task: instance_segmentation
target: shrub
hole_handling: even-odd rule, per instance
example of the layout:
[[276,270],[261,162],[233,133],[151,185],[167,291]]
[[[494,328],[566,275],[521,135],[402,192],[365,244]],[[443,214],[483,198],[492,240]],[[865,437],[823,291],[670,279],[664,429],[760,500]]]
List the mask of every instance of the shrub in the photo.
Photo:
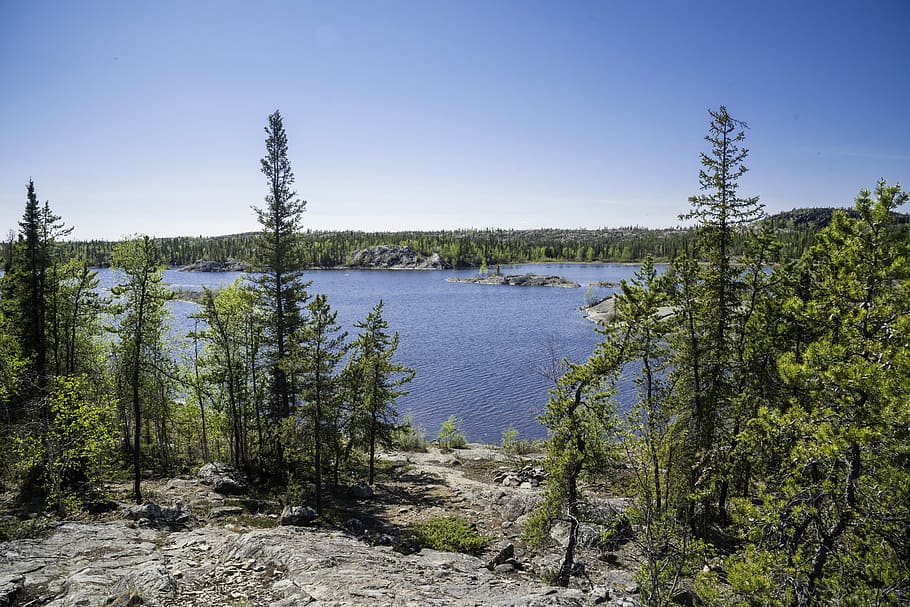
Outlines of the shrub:
[[459,517],[443,517],[416,524],[411,530],[422,546],[433,549],[477,555],[483,551],[490,538],[482,535],[477,531],[476,527],[463,518]]
[[426,452],[428,448],[428,443],[426,439],[425,431],[414,423],[412,415],[409,413],[406,417],[404,423],[397,428],[394,437],[394,443],[397,448],[404,451]]
[[438,446],[442,449],[453,449],[464,448],[467,443],[465,435],[460,428],[460,421],[453,415],[441,424],[436,440]]
[[513,455],[520,456],[535,452],[540,447],[532,441],[520,438],[519,432],[511,424],[502,434],[501,447],[504,452]]

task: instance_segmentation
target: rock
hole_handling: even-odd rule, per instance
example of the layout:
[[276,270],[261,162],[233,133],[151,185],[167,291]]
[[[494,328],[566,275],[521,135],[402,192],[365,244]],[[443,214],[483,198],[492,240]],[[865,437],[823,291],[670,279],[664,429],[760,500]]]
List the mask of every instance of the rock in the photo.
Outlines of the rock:
[[364,481],[360,481],[350,488],[352,497],[359,500],[368,500],[374,498],[374,492],[371,486]]
[[312,525],[318,519],[318,515],[315,510],[308,506],[286,506],[283,510],[279,519],[279,525],[288,526],[305,526]]
[[209,513],[207,518],[211,519],[215,519],[233,516],[238,516],[244,513],[243,508],[238,506],[222,506],[213,508]]
[[496,565],[493,569],[494,572],[499,574],[510,573],[515,571],[515,567],[510,563],[503,563]]
[[188,265],[179,268],[179,271],[190,272],[243,272],[247,271],[246,265],[237,260],[229,259],[222,261],[216,261],[200,259]]
[[674,594],[670,599],[672,603],[688,607],[692,607],[700,602],[698,596],[693,590],[685,589]]
[[2,574],[0,577],[0,607],[8,607],[14,604],[15,600],[24,588],[25,580],[25,575],[18,575]]
[[364,523],[360,520],[356,518],[349,518],[344,522],[343,527],[351,533],[356,536],[360,536],[364,535],[365,531],[365,527]]
[[523,286],[561,287],[566,288],[580,288],[579,283],[557,276],[549,276],[533,274],[515,275],[508,275],[495,274],[491,275],[474,277],[462,277],[448,278],[447,282],[494,285]]
[[407,246],[389,246],[381,245],[367,249],[358,249],[353,252],[349,266],[353,268],[366,269],[393,269],[428,270],[451,269],[451,265],[442,260],[438,253],[434,253],[427,257],[423,256]]
[[195,521],[193,515],[184,505],[179,503],[172,507],[162,507],[150,500],[140,505],[135,505],[128,508],[125,513],[125,518],[136,521],[142,526],[155,527],[153,528],[166,527],[175,530],[189,528]]
[[123,577],[112,589],[112,593],[117,594],[128,592],[136,592],[141,596],[154,602],[164,598],[174,597],[177,589],[177,583],[163,563],[153,562],[132,571]]
[[214,491],[226,495],[238,495],[247,492],[247,486],[242,474],[235,468],[229,464],[221,462],[212,462],[201,467],[197,475],[202,483],[211,486]]
[[143,604],[142,597],[134,591],[126,591],[109,596],[105,601],[103,606],[107,607],[135,607]]
[[487,567],[488,569],[493,570],[499,565],[506,563],[509,559],[514,559],[514,546],[512,543],[508,543],[498,551],[492,560],[488,562]]

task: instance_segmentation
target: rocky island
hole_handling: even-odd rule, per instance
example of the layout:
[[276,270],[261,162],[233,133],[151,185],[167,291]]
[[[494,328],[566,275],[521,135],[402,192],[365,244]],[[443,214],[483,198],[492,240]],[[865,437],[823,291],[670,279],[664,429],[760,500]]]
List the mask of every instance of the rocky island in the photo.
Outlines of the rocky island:
[[200,259],[188,265],[180,267],[178,271],[191,272],[242,272],[247,271],[247,267],[243,262],[233,259],[227,259],[223,261],[217,261]]
[[438,270],[451,269],[451,265],[444,261],[439,254],[434,252],[428,257],[420,254],[407,246],[389,246],[382,245],[371,248],[354,250],[348,267],[355,269],[404,270]]
[[472,277],[462,277],[448,278],[447,282],[463,283],[497,285],[518,286],[526,286],[576,288],[580,287],[579,283],[567,279],[559,276],[551,276],[534,274],[512,275],[493,274],[491,275]]

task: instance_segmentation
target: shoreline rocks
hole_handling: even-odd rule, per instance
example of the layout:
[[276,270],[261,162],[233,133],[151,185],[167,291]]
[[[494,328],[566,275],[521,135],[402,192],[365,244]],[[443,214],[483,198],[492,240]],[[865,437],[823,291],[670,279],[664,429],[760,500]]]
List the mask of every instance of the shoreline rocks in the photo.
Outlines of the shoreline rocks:
[[579,288],[581,284],[559,276],[550,276],[534,274],[514,275],[507,275],[495,274],[486,276],[448,278],[447,282],[462,283],[495,285],[541,287]]
[[451,269],[451,265],[445,262],[438,253],[434,253],[427,257],[420,254],[406,246],[389,246],[381,245],[367,249],[356,249],[352,254],[349,268],[356,269],[401,270],[438,270]]
[[189,272],[243,272],[247,271],[247,267],[243,262],[233,259],[229,259],[222,261],[216,261],[200,259],[191,264],[180,267],[178,271]]

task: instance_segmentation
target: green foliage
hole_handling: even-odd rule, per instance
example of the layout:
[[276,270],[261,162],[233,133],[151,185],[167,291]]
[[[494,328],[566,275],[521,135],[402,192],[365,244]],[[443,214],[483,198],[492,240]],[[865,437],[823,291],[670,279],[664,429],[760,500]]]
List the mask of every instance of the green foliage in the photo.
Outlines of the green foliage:
[[396,448],[403,451],[416,452],[426,452],[429,446],[425,432],[421,427],[416,424],[411,413],[407,413],[404,421],[396,430],[394,438],[394,444]]
[[542,450],[542,446],[535,441],[521,438],[519,432],[511,425],[503,431],[500,444],[503,451],[508,454],[516,456],[522,456]]
[[402,387],[413,379],[415,370],[393,361],[399,342],[398,333],[388,334],[388,323],[383,317],[383,304],[381,300],[367,316],[365,320],[355,323],[355,327],[361,330],[353,346],[344,374],[350,400],[352,440],[369,453],[369,484],[373,483],[375,471],[375,452],[377,446],[392,446],[392,438],[397,425],[396,421],[397,413],[394,407],[396,399],[407,393]]
[[435,441],[439,448],[446,450],[465,448],[467,442],[465,434],[461,431],[460,422],[453,414],[441,424]]
[[490,538],[479,533],[476,527],[463,518],[459,517],[442,517],[415,524],[411,530],[418,539],[423,547],[438,550],[476,555],[480,554],[489,542]]

